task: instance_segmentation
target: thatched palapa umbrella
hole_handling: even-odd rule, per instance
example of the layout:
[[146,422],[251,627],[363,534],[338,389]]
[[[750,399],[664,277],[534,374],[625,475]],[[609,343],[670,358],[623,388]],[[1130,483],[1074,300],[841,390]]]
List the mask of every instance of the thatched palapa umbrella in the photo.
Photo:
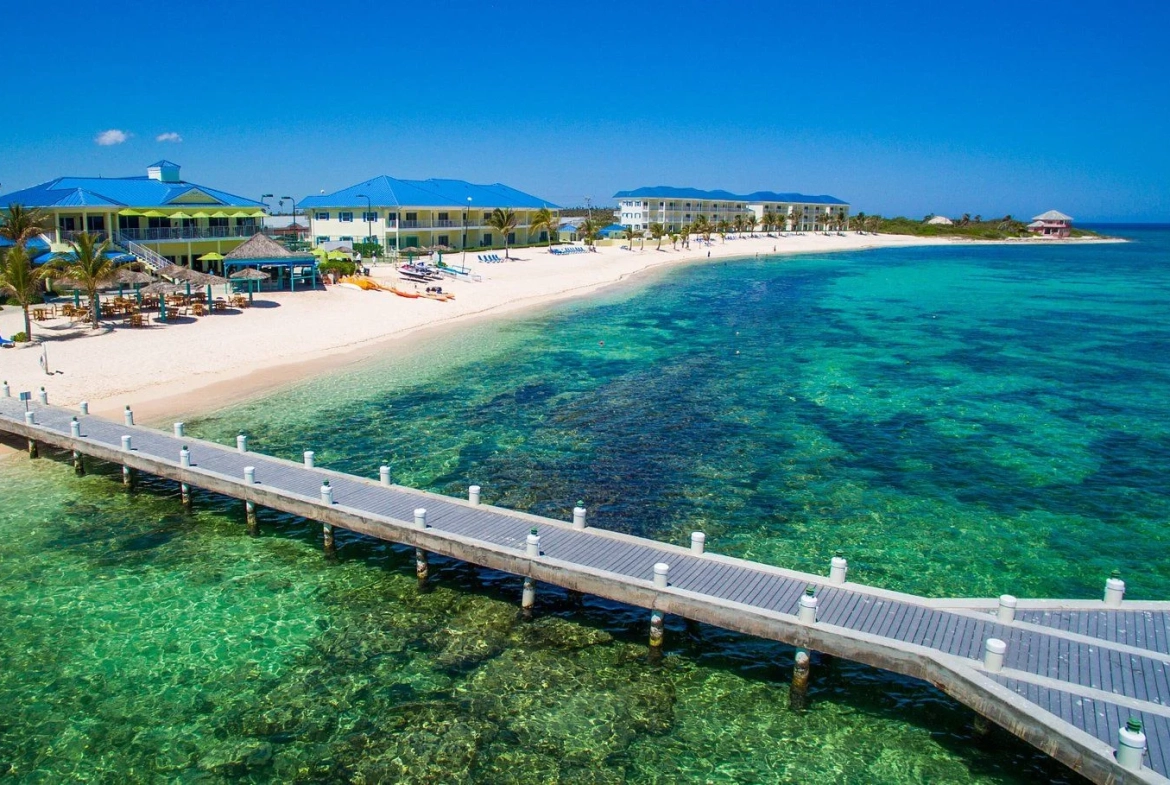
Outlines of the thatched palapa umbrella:
[[230,279],[235,280],[244,280],[248,282],[249,296],[249,303],[253,302],[254,291],[259,281],[270,279],[270,275],[256,268],[244,268],[230,275]]
[[166,321],[166,304],[165,299],[166,295],[177,293],[183,288],[175,284],[160,281],[144,286],[141,293],[159,295],[160,317],[162,321]]
[[119,297],[121,297],[124,285],[133,285],[136,293],[138,303],[141,304],[141,285],[152,283],[154,279],[149,273],[134,270],[127,268],[122,268],[115,275],[113,279],[119,286]]
[[214,274],[206,273],[196,273],[192,278],[191,283],[207,286],[207,293],[208,303],[210,304],[213,298],[212,287],[218,285],[223,285],[226,287],[230,282],[228,279]]

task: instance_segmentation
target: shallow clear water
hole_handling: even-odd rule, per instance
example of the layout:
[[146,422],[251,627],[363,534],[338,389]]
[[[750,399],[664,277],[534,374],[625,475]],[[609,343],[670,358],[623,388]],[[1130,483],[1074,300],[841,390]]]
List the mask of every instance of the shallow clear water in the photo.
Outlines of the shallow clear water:
[[[593,524],[682,543],[699,527],[715,550],[823,573],[833,549],[845,548],[855,579],[926,594],[1097,596],[1108,570],[1123,569],[1132,597],[1170,597],[1167,545],[1170,369],[1170,234],[1141,230],[1127,246],[899,250],[689,267],[642,286],[511,322],[478,324],[417,340],[415,349],[189,424],[194,433],[230,443],[242,427],[256,449],[292,457],[311,447],[320,465],[370,475],[386,460],[404,484],[455,494],[478,482],[487,501],[564,518],[577,498],[586,500]],[[0,473],[0,703],[0,770],[21,781],[890,782],[1075,781],[1075,777],[1002,732],[974,740],[969,712],[926,685],[837,660],[816,665],[810,711],[800,716],[786,710],[790,648],[671,620],[665,665],[645,663],[645,612],[590,599],[580,608],[559,592],[543,587],[535,623],[517,622],[518,580],[445,560],[433,569],[433,591],[417,593],[411,553],[342,533],[337,563],[323,559],[317,525],[261,511],[262,537],[246,537],[238,502],[201,494],[189,518],[168,483],[150,483],[128,496],[109,473],[77,479],[63,462],[7,462]]]

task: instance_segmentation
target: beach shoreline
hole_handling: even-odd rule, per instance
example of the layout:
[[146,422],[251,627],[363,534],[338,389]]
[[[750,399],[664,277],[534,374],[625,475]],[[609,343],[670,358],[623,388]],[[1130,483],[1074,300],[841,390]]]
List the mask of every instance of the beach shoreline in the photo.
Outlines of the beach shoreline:
[[[323,291],[261,293],[255,308],[140,329],[109,327],[95,332],[59,317],[33,326],[48,355],[49,375],[41,370],[39,343],[0,352],[0,373],[15,394],[45,387],[53,404],[74,406],[85,399],[95,415],[115,416],[130,404],[140,422],[157,423],[171,419],[204,415],[391,352],[412,338],[487,318],[513,317],[572,299],[578,299],[690,263],[732,259],[856,251],[883,248],[983,244],[988,241],[896,235],[810,235],[744,238],[723,242],[715,238],[709,247],[694,241],[690,250],[672,250],[668,241],[659,252],[653,239],[628,251],[619,246],[599,247],[597,252],[554,256],[543,247],[512,250],[513,262],[479,264],[470,253],[470,266],[484,281],[440,281],[457,299],[444,303],[332,286]],[[20,309],[8,306],[0,314],[0,335],[20,330]],[[391,264],[374,266],[372,275],[385,284],[398,279]],[[1093,239],[1064,241],[1070,244],[1102,242]],[[447,256],[453,264],[461,255]]]

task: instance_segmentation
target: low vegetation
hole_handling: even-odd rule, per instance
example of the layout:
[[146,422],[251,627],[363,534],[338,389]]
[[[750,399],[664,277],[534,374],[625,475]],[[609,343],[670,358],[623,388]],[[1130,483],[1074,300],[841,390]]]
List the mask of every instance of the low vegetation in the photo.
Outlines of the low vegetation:
[[[980,215],[971,216],[967,214],[953,220],[952,224],[932,224],[928,221],[936,216],[928,215],[920,220],[901,216],[892,218],[860,213],[849,218],[850,228],[885,234],[910,235],[924,237],[964,237],[972,239],[997,240],[1032,236],[1025,222],[1015,219],[1010,215],[992,219],[985,219]],[[1089,230],[1073,228],[1070,235],[1074,237],[1096,237],[1100,235]]]

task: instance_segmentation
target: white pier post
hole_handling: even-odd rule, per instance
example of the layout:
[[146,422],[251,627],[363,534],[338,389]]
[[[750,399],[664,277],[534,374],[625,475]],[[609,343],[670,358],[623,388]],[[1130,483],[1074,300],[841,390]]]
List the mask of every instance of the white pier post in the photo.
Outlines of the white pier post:
[[427,510],[424,508],[416,508],[414,511],[414,527],[417,529],[426,529],[427,525],[426,521],[427,517]]
[[525,577],[523,582],[522,603],[522,618],[526,621],[530,621],[533,616],[533,612],[536,596],[536,582],[534,578],[529,577]]
[[[245,504],[246,521],[248,533],[255,536],[258,532],[258,525],[256,513],[256,508],[254,502],[246,499]],[[244,480],[249,485],[253,485],[256,483],[255,476],[255,467],[248,466],[244,468]]]
[[649,645],[649,658],[651,663],[656,663],[660,661],[662,657],[662,649],[664,641],[664,626],[665,614],[659,610],[652,610],[650,622]]
[[697,555],[703,555],[705,552],[705,545],[706,537],[705,533],[696,531],[691,533],[691,553]]
[[1138,719],[1131,717],[1118,732],[1118,747],[1116,755],[1117,761],[1123,768],[1133,771],[1140,771],[1143,766],[1143,760],[1147,744],[1146,736],[1143,731],[1142,724]]
[[540,556],[540,537],[536,528],[532,528],[526,538],[526,555],[530,557],[536,557]]
[[[324,549],[327,555],[331,556],[335,554],[334,526],[329,523],[323,523]],[[334,504],[333,489],[330,485],[328,480],[325,480],[321,486],[320,493],[322,502],[331,506]]]
[[798,614],[798,619],[805,624],[814,624],[817,620],[817,610],[818,600],[815,594],[815,587],[810,585],[806,589],[804,594],[800,596]]
[[126,405],[124,412],[124,422],[126,426],[134,426],[134,420],[133,413],[130,406]]
[[390,466],[384,464],[379,467],[379,476],[380,484],[384,486],[390,486],[392,483]]
[[583,530],[587,527],[586,518],[587,512],[583,500],[579,500],[573,510],[573,520],[572,527],[576,530]]
[[468,489],[468,499],[471,505],[480,505],[481,490],[481,486],[477,485],[471,485]]
[[1124,581],[1121,578],[1120,571],[1114,570],[1106,582],[1104,597],[1105,604],[1110,607],[1121,607],[1126,588]]
[[668,580],[670,567],[668,563],[660,562],[654,565],[653,570],[653,583],[655,587],[664,588],[668,586]]
[[[85,471],[82,453],[75,448],[72,452],[72,459],[75,472],[78,476],[83,476]],[[76,417],[72,417],[70,424],[71,437],[81,439],[80,424]]]
[[185,422],[175,422],[173,425],[173,433],[176,438],[185,438]]
[[45,387],[41,386],[39,390],[38,395],[39,402],[43,405],[48,405],[48,394]]
[[995,673],[999,673],[1003,667],[1007,645],[1003,640],[995,638],[989,638],[985,643],[983,663],[984,667],[988,672]]
[[830,582],[836,584],[843,584],[847,581],[848,563],[844,556],[843,551],[837,550],[831,560],[830,573]]
[[796,649],[792,679],[790,684],[789,701],[790,710],[801,712],[807,707],[807,694],[809,685],[811,666],[811,658],[809,652],[803,649]]
[[243,433],[239,433],[236,439],[237,451],[240,453],[247,453],[247,436]]
[[[123,484],[127,487],[133,487],[134,481],[133,469],[127,465],[122,465]],[[132,437],[129,435],[123,435],[121,438],[121,449],[126,452],[132,451]]]
[[303,456],[304,464],[306,468],[314,468],[315,453],[312,451],[304,451]]
[[0,383],[0,397],[9,398],[11,397],[11,393],[10,386],[6,380]]
[[997,620],[1002,623],[1010,623],[1014,621],[1018,602],[1017,598],[1008,594],[1000,595],[997,613]]
[[[27,441],[27,448],[30,459],[37,459],[39,456],[39,446],[35,439],[30,436]],[[25,413],[25,424],[31,426],[36,425],[35,413],[30,411]]]
[[88,401],[81,401],[79,405],[79,410],[81,415],[89,415],[89,405]]
[[[189,510],[191,506],[191,497],[190,486],[185,482],[180,482],[180,492],[182,505]],[[189,450],[185,444],[180,451],[179,461],[182,468],[190,468],[191,464],[191,456]],[[176,434],[181,429],[182,423],[175,423]]]

